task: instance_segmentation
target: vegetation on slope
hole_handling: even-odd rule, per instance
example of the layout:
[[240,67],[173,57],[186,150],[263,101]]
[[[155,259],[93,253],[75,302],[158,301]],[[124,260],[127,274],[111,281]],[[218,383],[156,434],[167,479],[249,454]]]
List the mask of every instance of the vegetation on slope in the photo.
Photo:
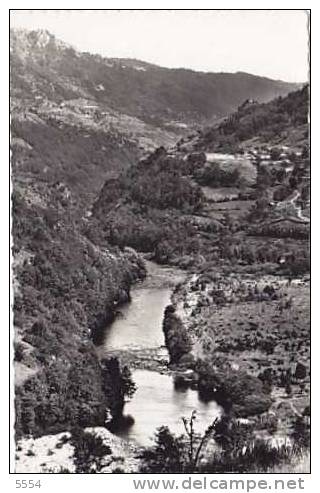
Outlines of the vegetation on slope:
[[[241,106],[237,113],[214,128],[183,141],[170,153],[161,148],[130,168],[141,152],[136,140],[104,126],[101,111],[122,111],[156,126],[171,124],[174,119],[189,123],[223,114],[245,97],[242,91],[256,97],[253,77],[238,73],[229,80],[225,75],[197,74],[186,71],[169,71],[138,62],[139,71],[132,61],[110,61],[87,54],[78,54],[71,48],[59,43],[47,33],[14,34],[13,59],[14,112],[12,126],[13,168],[14,174],[13,215],[16,343],[15,347],[16,385],[16,436],[45,433],[106,423],[106,410],[111,412],[112,427],[121,423],[124,404],[135,390],[129,371],[120,367],[117,360],[99,363],[91,342],[111,320],[117,303],[128,300],[131,283],[146,273],[139,257],[128,246],[153,254],[154,260],[210,272],[214,266],[222,272],[285,274],[291,277],[308,272],[308,225],[304,215],[308,208],[308,166],[307,135],[307,89],[263,105],[251,103]],[[262,338],[257,327],[239,330],[228,346],[220,339],[220,329],[199,324],[202,314],[209,320],[207,282],[202,282],[192,288],[200,302],[190,316],[197,321],[200,332],[207,328],[218,349],[220,361],[211,360],[212,346],[210,337],[196,348],[206,353],[208,361],[203,362],[203,354],[194,354],[193,330],[187,331],[172,307],[166,311],[171,317],[166,337],[175,364],[182,363],[199,375],[198,387],[206,396],[215,388],[225,408],[239,416],[265,413],[272,404],[270,381],[283,387],[288,397],[296,392],[296,385],[308,391],[308,369],[301,359],[290,374],[287,368],[256,373],[246,367],[240,373],[225,362],[224,354],[234,352],[241,361],[245,351],[262,351],[269,357],[277,345],[282,348],[285,338],[274,341],[273,324]],[[252,141],[258,141],[261,153],[252,159],[257,172],[249,179],[239,168],[225,168],[207,160],[211,151],[245,152]],[[217,210],[216,200],[209,201],[204,186],[235,188],[246,204],[246,214]],[[290,156],[288,174],[279,160],[279,149],[272,149],[271,164],[261,163],[263,141],[278,145],[289,142],[293,133],[302,153]],[[98,110],[87,109],[84,113],[66,110],[66,101],[82,99],[100,105]],[[270,81],[262,81],[264,97],[289,90],[282,85],[270,86]],[[229,305],[222,290],[213,285],[214,308]],[[220,83],[233,95],[219,104],[214,96]],[[296,333],[300,343],[304,335],[298,313]],[[106,182],[91,211],[92,200],[106,178]],[[299,228],[292,225],[292,219],[302,218]],[[234,91],[234,83],[240,83],[241,91]],[[190,88],[199,97],[190,98]],[[290,224],[283,227],[284,217]],[[303,344],[296,348],[302,354]],[[128,101],[128,85],[132,96]],[[240,465],[236,457],[235,470]]]
[[[108,363],[100,364],[94,351],[93,340],[97,340],[106,326],[113,318],[117,305],[129,299],[131,284],[145,275],[145,267],[139,257],[130,249],[122,250],[105,242],[98,244],[93,241],[96,235],[92,227],[90,240],[86,235],[88,211],[104,180],[133,164],[141,153],[136,140],[107,125],[101,125],[103,107],[92,111],[92,103],[84,98],[81,82],[67,77],[68,55],[75,61],[77,55],[51,37],[48,45],[41,33],[30,34],[19,32],[12,35],[12,60],[11,75],[12,109],[11,137],[13,184],[13,220],[15,360],[16,406],[16,436],[31,434],[38,435],[68,429],[72,426],[105,425],[107,409],[114,419],[119,418],[130,377],[126,370],[119,367],[112,383],[109,377]],[[72,98],[76,101],[68,108],[63,105]],[[89,109],[83,110],[84,100]]]
[[[305,415],[309,400],[308,280],[309,266],[308,236],[309,232],[308,210],[309,204],[309,157],[306,133],[308,90],[304,89],[267,105],[245,105],[237,111],[239,130],[245,114],[248,118],[248,127],[242,136],[238,135],[237,124],[230,133],[233,153],[243,137],[243,150],[237,155],[222,156],[211,151],[226,151],[223,131],[213,130],[209,140],[205,141],[202,135],[186,139],[169,152],[160,149],[129,172],[125,172],[116,180],[106,183],[93,208],[93,225],[101,224],[100,234],[113,244],[134,245],[138,249],[151,252],[157,261],[171,263],[193,269],[193,279],[178,287],[171,306],[166,309],[163,327],[173,369],[183,373],[176,380],[199,389],[203,398],[213,398],[219,401],[227,412],[238,418],[252,419],[257,430],[269,435],[289,436],[293,430],[295,419]],[[294,147],[283,146],[281,141],[296,131],[301,138]],[[297,276],[304,279],[296,290],[289,283]],[[277,129],[273,131],[274,123],[281,111],[285,115]],[[255,114],[264,114],[254,128],[251,124]],[[254,454],[248,461],[243,467],[254,468]],[[255,131],[258,143],[248,145]],[[261,442],[261,454],[269,452]],[[235,458],[234,468],[240,467],[240,462]],[[171,200],[172,188],[176,192]],[[114,209],[119,219],[116,223]],[[197,190],[196,201],[193,190]]]
[[[180,145],[172,152],[159,149],[130,170],[124,172],[116,179],[106,182],[93,208],[93,217],[101,226],[101,235],[114,244],[133,246],[139,250],[152,252],[156,261],[176,263],[181,265],[196,264],[205,260],[209,262],[223,261],[233,266],[250,265],[255,263],[274,264],[273,270],[280,270],[279,260],[286,257],[288,269],[308,269],[308,249],[306,243],[288,242],[287,238],[306,240],[308,236],[308,224],[300,215],[299,208],[308,208],[309,162],[305,137],[299,151],[286,153],[285,158],[279,157],[282,151],[271,143],[271,160],[263,161],[262,155],[267,153],[264,149],[230,159],[223,164],[216,162],[206,150],[207,143],[200,137],[189,141],[186,148]],[[295,128],[300,128],[302,122],[306,122],[308,92],[306,88],[283,99],[268,104],[255,106],[255,113],[259,109],[269,116],[265,125],[269,129],[268,121],[273,121],[274,114],[286,107],[295,112],[295,121],[287,120],[281,127],[284,132],[289,123]],[[224,201],[222,214],[215,214],[216,204],[207,196],[209,188],[233,187],[236,191],[236,200],[240,198],[243,205],[248,204],[247,212],[239,217],[229,213]],[[239,116],[239,129],[242,120]],[[284,200],[289,201],[285,208]],[[200,151],[193,150],[202,146]],[[269,242],[269,249],[264,247]],[[216,146],[220,143],[218,136]]]
[[15,176],[47,183],[63,182],[74,194],[76,200],[81,199],[83,209],[88,207],[99,191],[104,180],[133,164],[140,154],[134,144],[118,135],[95,130],[90,130],[70,124],[61,124],[52,119],[38,117],[36,113],[28,112],[25,118],[21,118],[21,112],[14,112],[11,125],[12,139],[12,154],[13,172]]
[[[58,40],[47,31],[32,31],[14,30],[11,34],[12,71],[17,74],[16,81],[17,96],[31,95],[35,90],[39,98],[44,97],[55,102],[82,97],[95,101],[100,105],[140,119],[154,126],[166,126],[181,136],[182,124],[192,127],[196,123],[203,123],[217,117],[224,116],[232,111],[246,98],[253,97],[263,101],[269,100],[278,95],[284,95],[296,88],[296,85],[239,72],[235,74],[217,73],[200,73],[183,69],[167,69],[136,60],[110,59],[87,53],[81,53]],[[24,73],[27,66],[28,78]]]
[[214,150],[227,152],[236,150],[247,141],[254,139],[260,142],[268,143],[272,142],[279,143],[286,143],[291,136],[294,136],[294,141],[290,143],[294,146],[307,142],[308,136],[308,126],[309,89],[307,85],[300,90],[293,92],[286,96],[277,98],[269,102],[262,104],[257,104],[257,102],[247,101],[238,107],[238,110],[218,125],[201,132],[195,144],[195,150],[200,150],[204,149],[208,151]]
[[[81,221],[76,219],[77,208],[73,208],[70,191],[65,186],[29,185],[27,190],[16,184],[13,197],[14,277],[15,286],[14,301],[14,318],[16,343],[15,359],[18,375],[16,395],[16,435],[32,433],[36,435],[64,430],[72,425],[91,426],[105,422],[107,408],[114,406],[117,399],[122,399],[121,394],[114,395],[113,384],[107,382],[93,348],[92,337],[100,332],[113,318],[116,305],[129,299],[130,284],[145,274],[144,266],[137,255],[131,251],[121,252],[116,248],[96,246],[81,233]],[[28,368],[35,370],[33,376],[28,378]]]
[[[165,426],[159,428],[155,434],[153,446],[144,450],[141,455],[142,463],[140,473],[205,473],[209,474],[236,473],[274,472],[281,467],[285,473],[292,463],[301,461],[306,456],[310,440],[310,433],[307,420],[297,420],[291,436],[286,443],[280,445],[272,442],[257,438],[254,427],[251,423],[243,423],[229,415],[214,421],[202,435],[196,432],[196,414],[194,411],[189,419],[183,418],[185,433],[177,437]],[[309,473],[309,465],[305,463],[305,468],[300,472]]]
[[182,210],[185,215],[193,213],[201,209],[203,198],[200,188],[183,175],[188,173],[189,164],[168,156],[164,149],[159,149],[147,159],[140,162],[137,166],[122,174],[115,180],[107,181],[98,199],[93,206],[93,219],[91,223],[97,229],[95,220],[99,223],[101,237],[112,243],[123,246],[129,245],[141,251],[155,251],[156,261],[165,262],[171,254],[171,250],[181,256],[193,249],[191,236],[189,242],[185,241],[188,228],[192,234],[192,224],[181,215]]

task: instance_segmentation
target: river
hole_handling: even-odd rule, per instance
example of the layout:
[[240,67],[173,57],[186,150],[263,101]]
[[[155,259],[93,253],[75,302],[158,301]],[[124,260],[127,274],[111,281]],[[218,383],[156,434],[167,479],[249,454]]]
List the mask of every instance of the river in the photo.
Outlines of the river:
[[[174,286],[185,278],[185,274],[177,269],[166,267],[161,267],[151,262],[147,262],[148,275],[146,279],[131,290],[131,302],[122,306],[118,317],[106,330],[106,334],[103,346],[99,348],[99,356],[107,356],[111,354],[126,357],[131,354],[148,354],[150,359],[155,355],[167,364],[168,358],[167,350],[164,345],[164,337],[162,329],[163,316],[165,308],[170,302],[170,297]],[[116,433],[122,437],[134,441],[140,445],[146,446],[152,444],[152,437],[156,429],[162,425],[167,425],[174,432],[178,434],[183,433],[182,416],[190,417],[192,411],[197,410],[196,428],[199,432],[204,431],[214,418],[220,414],[220,407],[213,401],[207,403],[200,400],[196,391],[191,389],[177,389],[174,384],[173,378],[170,374],[138,368],[131,373],[138,388],[131,401],[126,404],[124,414],[131,415],[134,419],[134,424],[129,428]]]

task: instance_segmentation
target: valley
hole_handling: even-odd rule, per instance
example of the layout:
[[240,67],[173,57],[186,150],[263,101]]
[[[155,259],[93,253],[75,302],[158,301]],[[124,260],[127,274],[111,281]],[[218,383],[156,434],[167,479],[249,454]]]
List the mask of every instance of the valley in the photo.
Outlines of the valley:
[[[181,69],[167,69],[134,60],[110,59],[74,50],[46,32],[16,31],[12,33],[12,134],[14,297],[17,472],[63,471],[63,467],[74,471],[75,460],[67,461],[85,441],[96,440],[97,449],[111,446],[111,452],[105,454],[101,472],[152,472],[152,434],[162,425],[162,438],[184,448],[178,436],[185,431],[180,417],[189,418],[196,409],[199,434],[219,416],[220,433],[216,430],[197,472],[253,472],[302,462],[307,457],[310,421],[310,167],[308,118],[309,88],[244,74],[204,74]],[[230,431],[236,452],[248,445],[245,457],[233,456],[223,441]],[[253,451],[260,446],[270,462],[258,463]],[[44,448],[49,459],[40,461]],[[223,453],[216,456],[218,443]]]
[[[285,443],[292,436],[297,421],[309,423],[310,369],[309,365],[310,345],[309,295],[310,291],[308,234],[309,228],[309,200],[308,196],[309,168],[305,137],[300,142],[300,146],[292,148],[278,141],[261,142],[250,148],[246,142],[236,144],[233,153],[207,153],[198,148],[201,137],[189,140],[186,149],[180,143],[167,151],[160,149],[139,164],[140,170],[130,171],[130,182],[125,174],[113,184],[111,197],[108,181],[94,207],[92,218],[106,226],[105,211],[116,202],[121,219],[113,229],[112,212],[108,214],[107,226],[102,233],[117,244],[126,243],[141,251],[147,251],[155,261],[181,267],[189,273],[187,281],[178,285],[165,312],[164,323],[165,338],[170,357],[169,368],[178,374],[179,384],[187,388],[197,388],[202,396],[216,400],[228,413],[253,425],[256,438],[272,443]],[[296,128],[302,135],[304,124],[303,118]],[[298,95],[305,102],[305,89]],[[272,103],[268,109],[274,111]],[[171,185],[175,191],[171,196]]]

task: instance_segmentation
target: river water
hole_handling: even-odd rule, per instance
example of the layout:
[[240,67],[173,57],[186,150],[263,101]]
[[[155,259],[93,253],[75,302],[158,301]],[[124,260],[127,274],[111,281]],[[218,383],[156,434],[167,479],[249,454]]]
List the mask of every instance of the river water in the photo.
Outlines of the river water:
[[[131,401],[126,404],[123,414],[130,415],[134,418],[134,424],[129,428],[116,433],[122,437],[134,441],[143,446],[150,445],[156,428],[166,424],[173,432],[179,434],[183,432],[182,416],[190,417],[192,411],[197,410],[196,428],[199,432],[204,431],[214,418],[220,414],[220,407],[213,401],[206,403],[200,400],[196,391],[191,389],[176,389],[171,375],[143,369],[136,369],[131,373],[138,388]],[[170,302],[170,298],[174,285],[183,280],[184,274],[180,270],[164,267],[160,267],[153,263],[147,261],[148,275],[147,279],[132,289],[131,294],[131,302],[121,307],[119,317],[107,328],[103,348],[99,348],[100,355],[108,356],[113,352],[128,353],[139,350],[161,353],[163,358],[168,359],[167,351],[164,345],[164,337],[162,329],[163,314],[166,307]]]

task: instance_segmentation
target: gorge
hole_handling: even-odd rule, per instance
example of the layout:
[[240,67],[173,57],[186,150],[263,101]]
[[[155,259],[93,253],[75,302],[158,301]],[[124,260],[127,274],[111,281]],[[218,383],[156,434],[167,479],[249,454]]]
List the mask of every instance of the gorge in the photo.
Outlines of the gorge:
[[[68,453],[68,468],[73,471],[74,437],[97,433],[112,450],[112,465],[103,472],[113,472],[122,461],[124,472],[138,472],[141,448],[148,454],[156,442],[151,438],[159,427],[169,427],[167,438],[174,441],[184,430],[181,416],[188,418],[197,410],[196,430],[202,433],[218,416],[230,419],[224,429],[238,455],[249,442],[262,448],[292,438],[300,455],[307,454],[310,406],[309,290],[310,166],[308,116],[309,87],[243,74],[205,74],[182,69],[167,69],[136,61],[112,59],[77,51],[46,32],[13,31],[12,36],[12,209],[14,308],[15,425],[17,469],[23,472],[34,466],[38,473],[52,467],[58,473]],[[253,471],[258,467],[253,456],[248,464],[231,463],[228,446],[222,451],[227,459],[218,472]],[[111,433],[107,417],[116,408],[132,418]],[[103,362],[112,359],[115,372]],[[212,472],[216,464],[205,465]],[[52,466],[51,455],[58,457]]]
[[175,371],[168,371],[167,365],[169,358],[164,342],[163,323],[165,308],[169,305],[173,287],[184,279],[186,274],[180,270],[157,265],[147,260],[147,278],[131,289],[131,301],[120,308],[117,318],[106,330],[104,344],[97,349],[100,358],[115,355],[124,363],[129,360],[130,364],[133,368],[132,377],[137,386],[137,390],[134,396],[125,406],[124,413],[132,416],[134,423],[126,429],[117,431],[119,436],[129,438],[144,446],[150,445],[156,429],[165,423],[173,431],[179,434],[183,432],[182,417],[189,417],[193,410],[197,410],[197,427],[199,432],[203,432],[221,412],[220,408],[213,401],[205,402],[200,399],[196,390],[178,384],[175,380]]

